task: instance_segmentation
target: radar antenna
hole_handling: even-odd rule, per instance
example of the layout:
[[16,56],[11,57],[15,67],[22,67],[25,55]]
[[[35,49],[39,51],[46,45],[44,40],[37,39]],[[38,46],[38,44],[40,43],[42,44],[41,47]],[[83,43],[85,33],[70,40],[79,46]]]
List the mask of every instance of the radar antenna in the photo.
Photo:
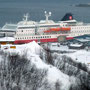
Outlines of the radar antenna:
[[49,16],[50,17],[52,13],[51,12],[47,13],[47,11],[43,12],[45,13],[46,21],[47,23],[48,21]]

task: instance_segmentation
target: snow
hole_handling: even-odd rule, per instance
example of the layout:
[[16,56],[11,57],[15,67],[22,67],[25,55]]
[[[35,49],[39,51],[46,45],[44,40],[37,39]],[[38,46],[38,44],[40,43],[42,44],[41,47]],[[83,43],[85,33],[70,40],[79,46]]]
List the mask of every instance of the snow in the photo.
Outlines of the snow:
[[57,46],[59,45],[53,46],[52,45],[47,47],[52,51],[54,50],[57,51],[77,51],[74,49],[69,49],[68,46],[64,45],[66,46],[61,45]]
[[0,41],[15,41],[14,37],[2,37],[4,38],[0,38]]
[[[28,59],[32,59],[32,63],[35,63],[38,69],[39,68],[44,68],[48,67],[45,63],[44,64],[40,58],[40,53],[42,49],[34,40],[33,42],[26,44],[18,45],[16,45],[15,44],[16,48],[15,50],[8,48],[10,49],[4,50],[8,52],[8,51],[12,53],[12,52],[15,53],[16,52],[20,54],[18,55],[22,55],[26,53],[28,55],[26,56]],[[52,46],[49,46],[50,51],[51,50],[64,51],[73,51],[73,53],[66,53],[64,54],[70,57],[74,60],[82,63],[89,64],[90,62],[90,51],[87,51],[83,49],[84,50],[79,50],[69,49],[68,46],[62,46],[64,45],[57,46],[57,44],[52,44],[55,46],[50,45]],[[10,45],[9,45],[1,45],[1,49],[5,49],[3,48],[7,46],[8,47],[10,47]]]
[[[30,63],[27,67],[27,71],[29,68],[29,71],[32,66],[33,66],[38,70],[47,70],[47,72],[43,79],[43,80],[47,80],[49,86],[50,84],[51,86],[51,87],[55,88],[56,82],[59,82],[60,86],[60,90],[70,90],[70,86],[72,85],[76,85],[76,84],[78,85],[76,81],[78,78],[74,76],[70,76],[66,73],[62,71],[57,67],[50,65],[44,62],[40,57],[41,54],[43,50],[44,49],[40,46],[34,41],[27,44],[17,45],[2,45],[1,46],[1,50],[2,50],[7,53],[10,53],[11,55],[14,54],[12,55],[19,54],[21,56],[25,55],[24,56],[25,58],[30,61]],[[87,63],[85,64],[90,63],[90,51],[87,51],[83,49],[84,50],[77,50],[69,49],[68,46],[64,45],[66,46],[55,44],[51,44],[54,46],[50,46],[48,44],[48,47],[50,47],[51,50],[67,51],[72,51],[74,52],[64,53],[63,54],[61,53],[57,54],[59,55],[59,58],[55,58],[55,59],[60,60],[61,56],[64,55],[68,55],[66,56],[70,57],[77,62],[85,63]],[[16,46],[16,49],[11,49],[10,46]],[[0,54],[0,63],[3,59],[3,58]],[[4,47],[8,46],[6,47],[8,47],[8,49],[4,49]],[[16,86],[16,83],[13,83],[13,86]],[[74,67],[73,69],[70,67],[72,70],[73,72]],[[44,90],[42,89],[37,89],[40,90]],[[60,66],[61,61],[59,64]],[[66,66],[65,68],[67,69]],[[36,77],[35,79],[37,80]],[[54,90],[56,89],[51,89]]]
[[[47,78],[51,84],[57,82],[59,79],[60,83],[61,81],[62,83],[63,88],[62,86],[63,90],[64,88],[68,88],[66,89],[68,90],[69,86],[70,86],[69,77],[61,72],[61,71],[57,69],[57,68],[50,65],[45,64],[37,55],[36,56],[32,56],[30,59],[28,56],[28,60],[29,58],[32,62],[32,64],[34,64],[37,68],[41,69],[45,69],[48,70]],[[31,60],[31,58],[32,58],[32,59]]]
[[[86,49],[82,49],[80,50],[80,49],[77,50],[77,49],[69,49],[67,45],[60,45],[58,46],[58,43],[55,43],[55,44],[51,44],[48,46],[49,50],[51,50],[51,51],[57,51],[58,52],[58,51],[66,51],[67,53],[64,53],[62,55],[67,55],[68,57],[71,57],[74,60],[78,62],[85,63],[87,65],[90,66],[90,50],[87,51]],[[70,46],[80,47],[82,44],[77,44],[77,43],[76,44],[70,44]],[[69,53],[68,53],[69,52]]]
[[70,53],[66,55],[70,57],[74,60],[78,60],[76,61],[87,64],[90,63],[90,51],[83,50],[79,50],[79,51],[74,52],[76,53]]
[[[49,70],[47,72],[47,76],[46,77],[49,83],[54,84],[58,81],[61,82],[62,88],[61,86],[62,90],[66,90],[64,89],[69,90],[69,88],[71,84],[69,80],[69,76],[61,72],[60,70],[53,66],[47,64],[41,60],[40,55],[42,48],[34,41],[32,42],[27,44],[19,45],[15,45],[16,47],[16,49],[10,49],[10,48],[6,50],[3,51],[8,52],[12,53],[10,54],[15,53],[13,54],[17,53],[22,56],[23,55],[25,54],[27,59],[31,61],[31,64],[36,66],[38,70],[39,69],[44,69]],[[9,44],[8,46],[10,46]]]
[[81,42],[86,42],[90,41],[90,39],[76,39]]
[[52,83],[53,82],[60,81],[62,85],[62,89],[67,89],[68,90],[70,88],[67,86],[70,86],[69,77],[61,72],[59,72],[61,71],[54,67],[51,68],[49,68],[48,75],[48,77],[47,77],[50,82]]
[[[43,68],[47,67],[45,63],[42,64],[42,60],[40,60],[40,56],[39,58],[40,54],[42,48],[34,41],[33,42],[26,44],[18,45],[16,45],[15,44],[16,48],[15,50],[8,48],[10,49],[8,49],[4,51],[8,51],[12,53],[12,52],[16,52],[20,54],[18,55],[22,55],[26,53],[27,53],[27,58],[30,59],[32,58],[33,59],[32,62],[35,63],[38,68],[45,67]],[[51,51],[52,50],[56,50],[59,51],[57,50],[64,51],[73,51],[75,52],[71,53],[64,54],[70,57],[74,60],[78,60],[76,61],[80,62],[87,64],[90,63],[90,51],[82,50],[76,50],[70,49],[66,46],[64,46],[60,45],[60,47],[56,46],[57,45],[58,44],[53,44],[54,46],[50,46]],[[1,48],[4,49],[3,47],[7,46],[8,47],[12,46],[10,45],[1,45]]]
[[83,45],[81,44],[70,44],[70,46],[77,47],[81,47]]
[[[11,45],[9,44],[5,45],[1,45],[1,50],[7,51],[8,53],[8,51],[12,53],[12,52],[15,53],[19,53],[19,55],[22,55],[28,52],[28,53],[33,54],[38,54],[39,56],[40,52],[41,48],[40,50],[41,47],[34,41],[32,42],[27,44],[17,45]],[[10,46],[16,46],[16,49],[11,49]],[[8,47],[8,49],[3,49],[6,47]]]

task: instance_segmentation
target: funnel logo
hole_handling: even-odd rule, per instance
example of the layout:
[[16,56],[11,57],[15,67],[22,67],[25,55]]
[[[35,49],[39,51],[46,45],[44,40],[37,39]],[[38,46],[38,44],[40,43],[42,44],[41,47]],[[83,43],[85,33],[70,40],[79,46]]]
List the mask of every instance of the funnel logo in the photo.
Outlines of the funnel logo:
[[70,13],[66,13],[65,16],[60,20],[62,21],[73,20],[73,15]]
[[72,20],[72,16],[69,16],[69,19]]

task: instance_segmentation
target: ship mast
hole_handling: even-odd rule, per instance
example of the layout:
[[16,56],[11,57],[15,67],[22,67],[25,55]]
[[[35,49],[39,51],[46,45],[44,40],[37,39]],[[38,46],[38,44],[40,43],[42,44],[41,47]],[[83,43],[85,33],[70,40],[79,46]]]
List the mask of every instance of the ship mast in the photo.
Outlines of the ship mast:
[[45,13],[46,21],[47,22],[48,22],[48,18],[51,16],[51,12],[47,13],[47,11],[43,12]]
[[29,15],[27,12],[24,16],[23,20],[26,21],[28,21]]

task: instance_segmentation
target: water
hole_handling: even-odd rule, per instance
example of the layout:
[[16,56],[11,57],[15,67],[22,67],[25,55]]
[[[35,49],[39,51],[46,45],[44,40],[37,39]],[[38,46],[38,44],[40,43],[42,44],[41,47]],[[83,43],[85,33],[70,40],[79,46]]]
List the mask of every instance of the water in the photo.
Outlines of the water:
[[40,21],[41,19],[45,19],[44,13],[45,9],[46,11],[50,11],[52,12],[52,16],[49,18],[54,20],[57,21],[61,20],[61,19],[64,15],[65,13],[69,12],[73,13],[75,19],[79,21],[82,21],[90,23],[90,7],[84,8],[86,7],[77,7],[73,6],[76,4],[83,3],[89,3],[89,0],[78,0],[80,1],[76,0],[62,0],[64,1],[58,0],[25,0],[27,1],[23,0],[0,0],[0,27],[2,27],[6,22],[9,23],[17,23],[17,22],[22,20],[22,18],[25,13],[29,13],[30,14],[30,18],[31,20]]

